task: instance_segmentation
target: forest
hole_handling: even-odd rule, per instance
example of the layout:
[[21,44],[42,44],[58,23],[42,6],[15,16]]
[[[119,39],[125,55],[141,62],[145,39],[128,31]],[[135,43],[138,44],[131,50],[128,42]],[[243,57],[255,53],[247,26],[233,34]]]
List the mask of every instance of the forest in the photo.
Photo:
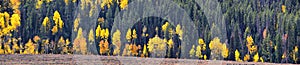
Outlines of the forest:
[[[245,62],[259,62],[282,63],[292,63],[296,64],[300,63],[300,52],[297,50],[300,45],[300,0],[216,0],[216,4],[209,4],[215,0],[0,0],[0,55],[13,54],[73,54],[90,55],[113,56],[127,56],[147,58],[173,58],[188,59],[211,60],[219,60]],[[210,17],[208,14],[214,13],[219,10],[223,18],[223,21],[217,18]],[[138,3],[142,1],[148,3],[156,3],[149,6]],[[164,15],[161,10],[169,10],[167,12],[174,13],[169,15]],[[160,15],[164,17],[154,16],[149,16],[154,12],[154,15]],[[199,2],[206,2],[203,4],[197,2]],[[181,9],[172,9],[172,7]],[[210,7],[216,7],[214,8],[206,9]]]

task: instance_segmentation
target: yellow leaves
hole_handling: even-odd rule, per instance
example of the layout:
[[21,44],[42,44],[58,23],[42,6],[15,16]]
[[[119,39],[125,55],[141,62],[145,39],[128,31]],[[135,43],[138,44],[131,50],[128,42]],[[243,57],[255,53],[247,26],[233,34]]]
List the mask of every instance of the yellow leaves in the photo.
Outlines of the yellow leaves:
[[63,37],[61,36],[58,42],[59,43],[65,43],[65,41]]
[[107,40],[103,41],[102,39],[99,43],[99,47],[100,47],[99,53],[102,54],[107,53],[109,50],[109,45],[108,47],[109,44]]
[[207,58],[206,54],[205,56],[204,54],[204,60],[208,59]]
[[129,47],[130,45],[130,50],[132,55],[137,56],[138,54],[138,50],[141,48],[140,45],[130,44]]
[[43,0],[37,0],[36,3],[35,8],[36,6],[36,10],[37,9],[41,8],[42,3],[43,5]]
[[132,37],[131,36],[131,29],[128,29],[127,33],[126,34],[126,38],[128,41],[129,42],[130,42]]
[[74,22],[73,26],[74,24],[73,28],[74,26],[74,31],[76,32],[80,22],[80,18],[76,18],[74,21]]
[[103,0],[101,4],[100,5],[101,8],[104,9],[104,6],[107,6],[109,9],[110,7],[113,3],[112,4],[112,0]]
[[45,17],[43,20],[42,24],[45,28],[47,25],[50,21],[48,17]]
[[257,51],[257,46],[253,44],[254,42],[252,36],[247,36],[246,41],[247,39],[247,45],[246,45],[250,53],[251,54]]
[[[115,30],[117,31],[113,33],[112,40],[112,44],[116,46],[118,50],[121,46],[121,39],[120,41],[121,37],[120,38],[121,34],[120,30]],[[115,50],[116,50],[116,49],[115,48]]]
[[64,0],[65,4],[68,5],[69,4],[69,0]]
[[283,5],[280,7],[282,8],[282,12],[285,13],[286,11],[286,7],[287,6]]
[[217,37],[215,38],[209,43],[209,47],[211,50],[215,50],[216,48],[216,50],[220,49],[220,48],[222,45],[222,43],[221,43],[219,38]]
[[167,43],[170,49],[171,48],[173,47],[173,40],[171,39],[169,39]]
[[10,3],[13,9],[18,9],[20,4],[21,4],[20,0],[10,0]]
[[244,57],[244,61],[246,61],[250,60],[250,55],[248,54],[247,53]]
[[195,55],[195,48],[194,50],[195,46],[193,45],[189,52],[191,58],[192,57]]
[[58,11],[56,11],[54,12],[53,21],[54,21],[56,26],[59,26],[60,30],[61,28],[62,30],[64,23],[62,20],[60,15]]
[[100,18],[98,18],[98,22],[101,23],[105,22],[104,21],[104,18],[102,17]]
[[75,38],[81,38],[82,36],[82,32],[83,32],[81,27],[80,27],[77,33],[77,37]]
[[109,36],[109,31],[106,27],[104,35],[104,37],[106,40]]
[[23,53],[26,54],[34,54],[35,47],[32,41],[31,40],[30,38],[29,40],[25,45],[25,49]]
[[94,32],[92,28],[89,32],[89,35],[88,40],[91,42],[95,41],[94,40],[94,33],[92,32]]
[[87,47],[86,38],[84,38],[82,32],[83,32],[81,26],[78,31],[77,36],[74,41],[73,46],[74,53],[75,52],[80,52],[82,54],[86,54],[87,52]]
[[258,62],[259,61],[259,57],[258,53],[256,53],[253,58],[253,62]]
[[96,36],[97,38],[100,37],[101,33],[101,26],[99,24],[96,29]]
[[200,45],[199,44],[196,48],[196,55],[195,56],[199,58],[200,58],[204,57],[202,55],[202,51],[200,50],[202,50]]
[[205,44],[204,40],[201,38],[199,38],[198,43],[201,44]]
[[250,54],[255,53],[257,50],[257,46],[250,46],[252,47],[248,50],[250,50]]
[[22,24],[20,23],[21,19],[20,16],[17,14],[13,14],[11,18],[10,17],[11,21],[11,25],[16,28],[17,27],[18,27]]
[[128,0],[120,0],[120,1],[119,5],[121,9],[125,9],[125,8],[128,4]]
[[180,25],[178,24],[176,27],[176,34],[180,35],[179,36],[179,40],[180,38],[182,41],[182,36],[183,32]]
[[163,26],[162,24],[162,29],[165,33],[166,32],[168,25],[169,27],[169,22],[166,22]]
[[202,47],[202,51],[206,50],[206,45],[203,39],[201,38],[199,38],[198,43],[200,46],[201,49]]
[[34,36],[34,39],[33,37],[34,42],[38,42],[40,39],[40,37],[38,36]]
[[263,62],[264,62],[264,59],[261,57],[260,56],[260,61]]
[[241,61],[240,57],[239,59],[240,55],[240,54],[238,50],[236,48],[235,53],[235,60],[237,61]]
[[148,55],[147,49],[146,45],[144,45],[143,50],[141,57],[147,57]]
[[53,0],[46,0],[46,3],[49,3]]
[[58,32],[58,28],[55,24],[55,27],[54,25],[52,29],[51,32],[52,30],[52,35],[56,34]]
[[149,39],[147,46],[148,45],[148,47],[147,47],[149,52],[152,53],[154,49],[158,50],[159,51],[165,50],[166,46],[166,44],[163,39],[159,38],[157,34],[154,38]]
[[59,12],[56,10],[54,13],[53,20],[55,21],[55,25],[56,23],[57,25],[60,18],[61,20]]
[[59,22],[59,28],[62,29],[64,24],[64,23],[61,19]]
[[299,55],[298,57],[298,46],[295,46],[292,53],[291,52],[292,59],[293,59],[295,63],[297,63]]
[[226,44],[222,44],[222,54],[223,58],[227,58],[229,54],[228,55],[229,51],[227,47]]
[[72,0],[73,3],[76,3],[77,0]]
[[298,52],[298,46],[295,46],[294,48],[294,52]]
[[133,29],[132,34],[132,39],[136,39],[137,37],[136,31],[137,30]]
[[[252,36],[247,36],[247,38],[246,39],[248,44],[251,45],[254,43]],[[248,45],[247,44],[247,46],[248,46]]]

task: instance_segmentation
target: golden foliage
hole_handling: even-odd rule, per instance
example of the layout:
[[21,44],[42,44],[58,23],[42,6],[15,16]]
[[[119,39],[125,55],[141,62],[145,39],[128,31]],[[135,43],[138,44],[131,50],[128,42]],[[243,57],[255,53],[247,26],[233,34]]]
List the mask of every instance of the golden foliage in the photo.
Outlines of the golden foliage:
[[53,21],[54,21],[56,26],[59,26],[60,30],[61,28],[62,30],[64,23],[61,18],[61,16],[57,10],[54,12]]
[[252,36],[247,36],[246,41],[247,39],[247,45],[246,45],[250,53],[251,54],[257,51],[257,47],[258,46],[254,45],[254,42]]
[[238,50],[236,48],[235,53],[235,60],[237,61],[241,61],[239,57],[240,57],[240,54]]
[[227,58],[229,54],[229,51],[225,43],[223,44],[222,45],[222,54],[223,58]]
[[72,0],[73,3],[76,3],[77,0]]
[[45,28],[46,27],[48,23],[49,25],[49,21],[50,22],[48,17],[45,17],[42,23],[42,24]]
[[285,13],[286,11],[286,7],[287,6],[283,5],[280,7],[282,8],[282,12]]
[[194,50],[195,46],[193,45],[189,52],[191,58],[192,57],[195,55],[195,48]]
[[109,29],[107,28],[105,30],[104,37],[106,40],[109,36]]
[[114,48],[114,50],[113,54],[115,55],[119,55],[120,53],[121,42],[120,37],[121,33],[117,28],[116,32],[113,33],[112,39],[112,43],[115,47],[116,46],[116,48]]
[[298,57],[298,46],[295,46],[292,53],[291,52],[291,56],[294,62],[297,63],[299,55]]
[[[213,39],[209,44],[209,48],[211,49],[212,53],[214,53],[218,55],[222,54],[223,52],[222,53],[223,49],[223,46],[222,48],[223,44],[219,41],[221,40],[217,37]],[[226,56],[225,54],[224,56]],[[225,52],[226,54],[226,51]]]
[[31,40],[30,38],[27,43],[25,45],[25,49],[23,53],[24,54],[34,54],[35,47],[32,41]]
[[182,30],[180,25],[178,24],[176,27],[176,34],[180,35],[179,36],[179,39],[182,39],[183,30]]
[[11,23],[11,24],[14,28],[15,29],[21,25],[20,20],[21,22],[21,19],[19,15],[17,14],[13,14],[11,18],[10,17]]
[[205,51],[206,49],[206,45],[203,39],[201,38],[199,38],[198,43],[199,44],[202,51]]
[[169,27],[169,22],[166,22],[163,26],[162,24],[162,29],[165,33],[166,32],[168,25]]
[[247,61],[250,60],[250,55],[248,54],[246,54],[243,59],[245,60],[243,61]]
[[58,28],[55,24],[55,27],[54,25],[52,29],[51,32],[52,30],[52,35],[56,34],[58,32]]
[[69,4],[69,0],[64,0],[65,4],[68,5]]
[[53,0],[46,0],[46,3],[49,3]]
[[206,55],[203,56],[204,58],[205,61],[207,58],[207,56]]
[[263,62],[264,62],[264,59],[261,57],[260,56],[260,61]]
[[128,29],[126,36],[126,38],[128,41],[129,42],[130,42],[132,38],[131,35],[131,29]]
[[59,20],[60,18],[61,20],[60,16],[61,17],[58,11],[56,10],[54,13],[53,19],[56,25],[58,24]]
[[94,32],[92,28],[89,32],[89,35],[88,40],[91,42],[95,41],[94,40],[94,33],[92,32]]
[[101,23],[105,22],[104,21],[104,18],[102,17],[100,18],[98,18],[98,22]]
[[[165,50],[166,46],[166,44],[163,39],[159,38],[158,35],[154,35],[156,36],[150,39],[149,40],[147,45],[149,46],[147,47],[149,52],[151,53],[155,51],[152,51],[155,49],[159,51],[161,51]],[[157,47],[156,48],[156,46],[157,46]]]
[[61,36],[58,42],[57,47],[61,47],[65,45],[65,41],[63,37]]
[[148,56],[147,47],[148,46],[144,45],[143,50],[141,57],[147,57]]
[[82,32],[83,32],[81,27],[80,27],[77,33],[77,37],[75,38],[81,38],[82,36]]
[[101,26],[99,24],[96,29],[96,36],[97,38],[101,36]]
[[203,57],[202,53],[201,49],[202,50],[201,46],[199,44],[196,48],[196,55],[195,56],[199,58],[202,58]]
[[121,9],[125,9],[125,8],[128,4],[128,0],[120,0],[120,1],[119,5]]
[[40,39],[40,37],[38,36],[34,36],[33,40],[34,42],[38,42]]
[[110,7],[113,3],[112,4],[112,0],[103,0],[101,4],[100,5],[101,8],[104,9],[104,6],[107,6],[109,9]]
[[11,7],[14,9],[18,9],[20,4],[21,4],[20,0],[10,0]]
[[82,28],[80,27],[78,31],[77,36],[74,41],[73,48],[74,52],[80,52],[82,54],[87,54],[87,44],[86,40],[83,36],[82,32]]
[[41,7],[42,3],[43,5],[43,0],[36,0],[36,6],[35,4],[36,9],[42,8]]
[[136,39],[137,37],[136,31],[137,30],[133,29],[132,34],[132,39]]
[[80,22],[80,18],[76,18],[74,21],[74,27],[73,25],[74,28],[75,33],[76,32]]
[[169,39],[167,43],[169,48],[172,48],[173,46],[173,40],[171,39]]
[[138,50],[141,48],[140,45],[132,44],[128,45],[131,46],[129,48],[131,52],[131,53],[133,56],[137,56],[138,54]]
[[109,44],[107,40],[103,41],[105,40],[101,40],[99,43],[100,50],[99,53],[102,54],[108,53],[109,49]]
[[259,61],[259,57],[258,53],[256,53],[253,58],[253,62],[258,62]]

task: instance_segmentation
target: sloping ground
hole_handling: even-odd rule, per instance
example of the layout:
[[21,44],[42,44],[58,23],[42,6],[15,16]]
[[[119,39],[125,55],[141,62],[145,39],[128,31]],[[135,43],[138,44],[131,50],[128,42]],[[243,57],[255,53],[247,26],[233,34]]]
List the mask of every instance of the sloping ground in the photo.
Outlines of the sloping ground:
[[219,61],[207,60],[203,60],[183,59],[176,59],[156,58],[146,58],[130,57],[110,56],[89,55],[58,55],[44,54],[42,55],[0,55],[0,65],[16,65],[14,64],[21,65],[33,65],[31,64],[40,65],[46,65],[50,64],[61,65],[76,65],[74,64],[81,65],[222,65],[243,64],[269,65],[273,65],[276,63],[261,63],[245,62],[225,61]]

